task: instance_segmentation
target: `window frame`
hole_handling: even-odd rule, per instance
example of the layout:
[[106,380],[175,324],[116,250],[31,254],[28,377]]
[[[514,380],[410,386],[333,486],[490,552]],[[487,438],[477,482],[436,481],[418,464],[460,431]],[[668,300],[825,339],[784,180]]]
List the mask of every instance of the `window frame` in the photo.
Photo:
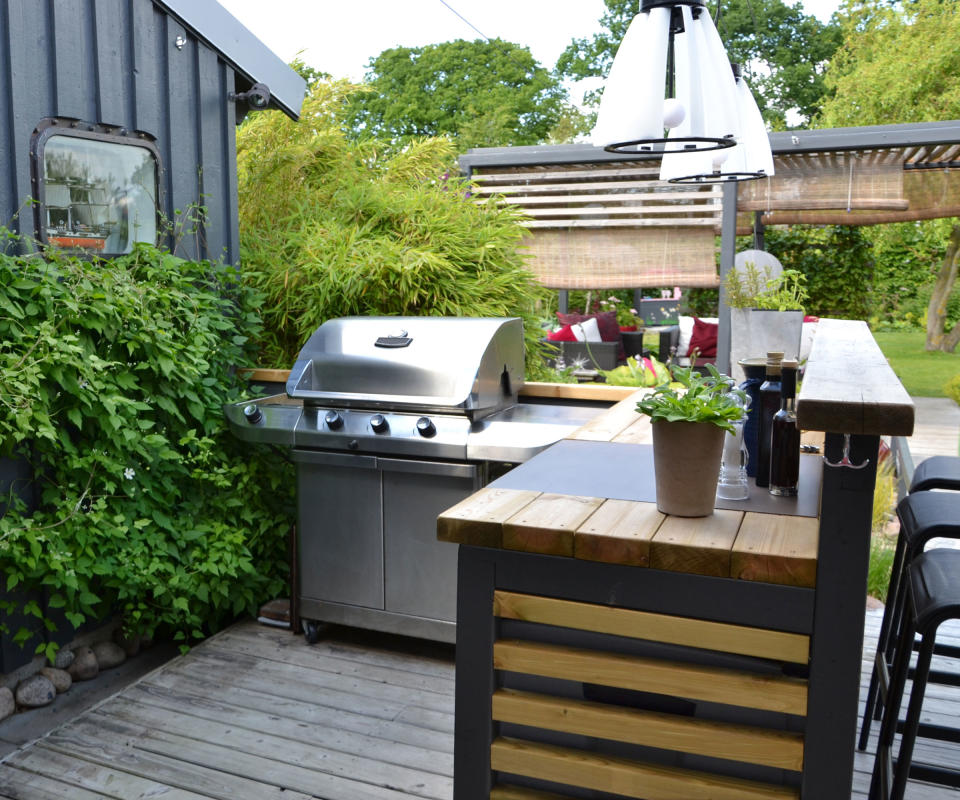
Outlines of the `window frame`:
[[[58,246],[48,240],[46,220],[47,212],[44,160],[45,149],[49,140],[56,136],[82,139],[147,149],[153,157],[156,191],[155,214],[155,238],[151,244],[159,245],[162,235],[161,227],[163,199],[163,190],[161,179],[163,172],[161,156],[154,137],[142,131],[130,132],[124,127],[82,122],[76,119],[54,118],[44,118],[34,130],[30,146],[32,191],[34,212],[34,238],[44,247]],[[89,248],[63,248],[82,257],[115,258],[126,254],[100,251]]]

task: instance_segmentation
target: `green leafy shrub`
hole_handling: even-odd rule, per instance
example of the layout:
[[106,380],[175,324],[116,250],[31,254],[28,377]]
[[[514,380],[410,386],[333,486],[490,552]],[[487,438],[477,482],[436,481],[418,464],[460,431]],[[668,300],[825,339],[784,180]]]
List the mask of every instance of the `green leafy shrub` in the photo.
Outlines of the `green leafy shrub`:
[[34,602],[26,610],[52,627],[57,616],[76,626],[86,619],[119,613],[128,631],[151,633],[159,629],[185,641],[205,635],[241,612],[248,612],[281,589],[292,477],[267,454],[254,458],[228,433],[220,405],[240,398],[243,389],[234,368],[250,363],[250,339],[258,330],[255,294],[241,285],[232,271],[203,262],[190,262],[139,244],[132,254],[110,261],[86,261],[57,254],[0,257],[0,455],[29,460],[39,501],[32,511],[15,499],[0,521],[0,565],[9,591],[17,587],[44,589],[46,613]]
[[878,464],[874,495],[867,591],[869,595],[885,601],[892,569],[896,544],[896,535],[892,536],[886,532],[887,524],[892,517],[897,501],[896,476],[892,458],[887,458]]
[[960,406],[960,374],[957,374],[945,383],[943,387],[944,394]]
[[550,296],[527,271],[518,247],[525,232],[522,218],[515,209],[470,197],[469,185],[450,175],[455,155],[449,140],[437,138],[410,141],[402,150],[391,150],[374,141],[350,142],[340,130],[339,114],[353,87],[341,82],[313,84],[298,123],[279,115],[255,115],[238,132],[241,250],[245,280],[264,293],[262,360],[272,366],[289,366],[309,335],[328,318],[355,315],[519,316],[525,322],[528,379],[543,368],[536,308]]

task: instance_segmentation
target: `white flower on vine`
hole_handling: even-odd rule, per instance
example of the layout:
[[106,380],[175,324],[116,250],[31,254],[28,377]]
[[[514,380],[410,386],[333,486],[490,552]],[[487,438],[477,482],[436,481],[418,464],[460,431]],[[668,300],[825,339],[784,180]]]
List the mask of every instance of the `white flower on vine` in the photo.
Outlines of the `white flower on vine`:
[[89,386],[88,382],[84,379],[79,382],[79,388],[84,389],[85,389]]
[[125,469],[123,474],[125,479],[132,480],[135,476],[135,470],[129,467]]

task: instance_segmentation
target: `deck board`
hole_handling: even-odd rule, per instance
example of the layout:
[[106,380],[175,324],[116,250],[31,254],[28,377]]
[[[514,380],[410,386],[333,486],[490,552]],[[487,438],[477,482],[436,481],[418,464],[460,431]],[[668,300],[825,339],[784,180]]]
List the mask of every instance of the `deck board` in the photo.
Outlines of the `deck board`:
[[[336,800],[446,800],[452,797],[453,709],[453,651],[450,647],[332,627],[329,637],[312,646],[286,631],[245,622],[224,631],[36,742],[11,754],[0,765],[0,800],[30,800],[161,797],[174,799],[227,798],[239,800],[329,798]],[[924,716],[960,722],[960,688],[930,686]],[[852,800],[864,800],[869,787],[877,724],[867,753],[856,753]],[[911,782],[906,796],[912,800],[960,800],[960,791]],[[918,759],[960,762],[960,745],[920,742]],[[862,696],[880,622],[880,611],[866,612]],[[960,625],[952,624],[945,630],[949,638],[960,645]]]

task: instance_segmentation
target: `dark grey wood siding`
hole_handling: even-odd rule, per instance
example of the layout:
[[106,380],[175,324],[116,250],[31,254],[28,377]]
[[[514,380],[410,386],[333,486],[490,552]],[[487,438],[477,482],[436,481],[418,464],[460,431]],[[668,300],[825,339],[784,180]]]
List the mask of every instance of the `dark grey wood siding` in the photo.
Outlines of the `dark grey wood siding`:
[[[16,215],[31,196],[30,145],[35,126],[46,117],[62,117],[145,132],[155,139],[161,158],[161,212],[174,229],[165,243],[179,255],[237,263],[238,247],[235,148],[235,106],[227,95],[236,90],[234,70],[220,55],[198,39],[151,0],[1,0],[0,5],[0,211],[0,224],[34,236],[33,213],[27,209]],[[201,227],[176,225],[179,216],[199,206],[207,210]]]

